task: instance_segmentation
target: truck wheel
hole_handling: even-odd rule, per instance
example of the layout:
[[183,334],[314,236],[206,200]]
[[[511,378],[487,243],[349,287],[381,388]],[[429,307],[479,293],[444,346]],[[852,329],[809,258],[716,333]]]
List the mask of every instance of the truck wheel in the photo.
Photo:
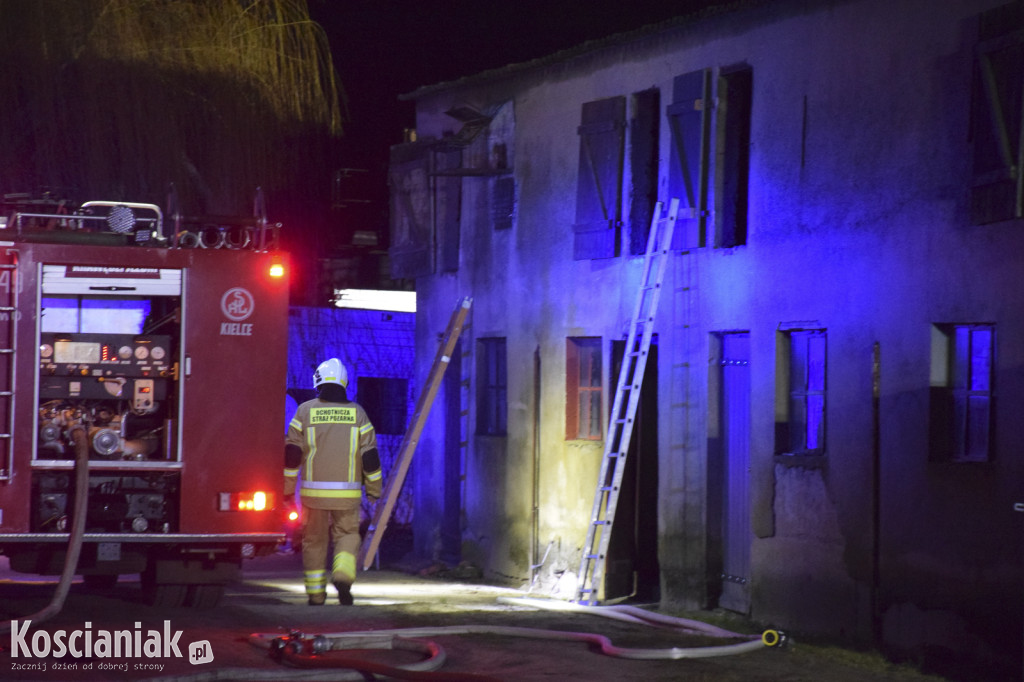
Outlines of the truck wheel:
[[208,609],[216,607],[219,603],[224,593],[226,587],[222,584],[195,584],[188,586],[187,595],[185,599],[185,605],[198,609]]
[[143,585],[143,593],[144,601],[150,605],[160,607],[179,607],[184,604],[187,593],[188,585],[182,584],[156,583],[150,583],[144,580]]

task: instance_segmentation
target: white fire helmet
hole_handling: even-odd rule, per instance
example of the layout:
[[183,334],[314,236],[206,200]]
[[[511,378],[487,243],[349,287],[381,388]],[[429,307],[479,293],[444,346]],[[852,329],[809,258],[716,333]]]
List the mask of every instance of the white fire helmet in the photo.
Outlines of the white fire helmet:
[[313,380],[314,388],[318,388],[321,384],[330,383],[339,385],[346,388],[348,384],[348,376],[346,368],[338,358],[332,358],[321,363],[317,368],[313,376]]

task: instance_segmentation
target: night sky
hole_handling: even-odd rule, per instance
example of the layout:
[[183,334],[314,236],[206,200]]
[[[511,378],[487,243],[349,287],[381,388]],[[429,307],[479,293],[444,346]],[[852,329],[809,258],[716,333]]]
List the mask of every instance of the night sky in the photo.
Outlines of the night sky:
[[312,18],[325,28],[348,101],[349,116],[337,166],[368,170],[347,183],[346,194],[370,200],[370,205],[350,205],[351,229],[377,230],[386,236],[387,218],[386,172],[389,146],[401,142],[403,129],[414,127],[414,105],[397,98],[418,88],[537,58],[596,39],[695,11],[707,5],[724,3],[705,0],[512,0],[505,2],[478,0],[308,0]]

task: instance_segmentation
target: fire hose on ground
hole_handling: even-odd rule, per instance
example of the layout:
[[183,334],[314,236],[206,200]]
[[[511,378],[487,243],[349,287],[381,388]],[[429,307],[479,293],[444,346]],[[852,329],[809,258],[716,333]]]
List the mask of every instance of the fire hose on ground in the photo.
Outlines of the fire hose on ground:
[[[36,624],[47,620],[61,611],[76,572],[84,535],[86,520],[88,489],[89,447],[85,425],[78,424],[71,428],[69,434],[75,446],[75,502],[72,514],[72,521],[65,558],[64,567],[55,592],[48,605],[34,614],[24,617]],[[10,631],[13,622],[0,623],[0,633]]]
[[[331,679],[364,679],[365,674],[384,674],[398,679],[421,680],[494,680],[491,676],[469,673],[437,673],[447,658],[441,646],[422,638],[455,635],[484,635],[541,639],[548,641],[573,641],[596,645],[604,655],[635,660],[673,660],[722,656],[751,652],[767,647],[778,647],[787,642],[785,634],[777,630],[766,630],[759,635],[744,635],[699,621],[657,614],[632,606],[584,606],[540,599],[499,598],[498,602],[535,608],[591,614],[670,630],[676,633],[743,640],[737,643],[702,647],[628,648],[615,646],[608,637],[597,634],[532,628],[480,625],[460,625],[307,635],[293,630],[287,636],[252,634],[249,641],[254,645],[268,650],[274,659],[297,668],[318,669],[331,668],[336,676],[339,669],[349,668],[354,677],[335,677]],[[393,666],[347,657],[337,657],[324,654],[352,649],[390,649],[420,652],[428,655],[424,661],[404,666]],[[327,679],[300,676],[295,679]]]

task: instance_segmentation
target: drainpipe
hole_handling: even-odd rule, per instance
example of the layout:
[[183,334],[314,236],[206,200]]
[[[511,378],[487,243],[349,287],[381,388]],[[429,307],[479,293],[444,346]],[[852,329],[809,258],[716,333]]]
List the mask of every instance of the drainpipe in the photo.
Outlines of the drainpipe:
[[534,573],[539,567],[538,563],[539,547],[539,471],[540,457],[541,383],[541,357],[539,344],[535,349],[534,358],[533,435],[532,470],[531,501],[532,518],[531,525],[531,586],[533,582]]
[[881,532],[881,482],[880,423],[880,343],[874,342],[872,352],[872,479],[871,485],[872,495],[871,516],[872,520],[871,613],[872,635],[875,644],[880,646],[882,638],[880,595],[879,597],[881,579],[880,572]]

